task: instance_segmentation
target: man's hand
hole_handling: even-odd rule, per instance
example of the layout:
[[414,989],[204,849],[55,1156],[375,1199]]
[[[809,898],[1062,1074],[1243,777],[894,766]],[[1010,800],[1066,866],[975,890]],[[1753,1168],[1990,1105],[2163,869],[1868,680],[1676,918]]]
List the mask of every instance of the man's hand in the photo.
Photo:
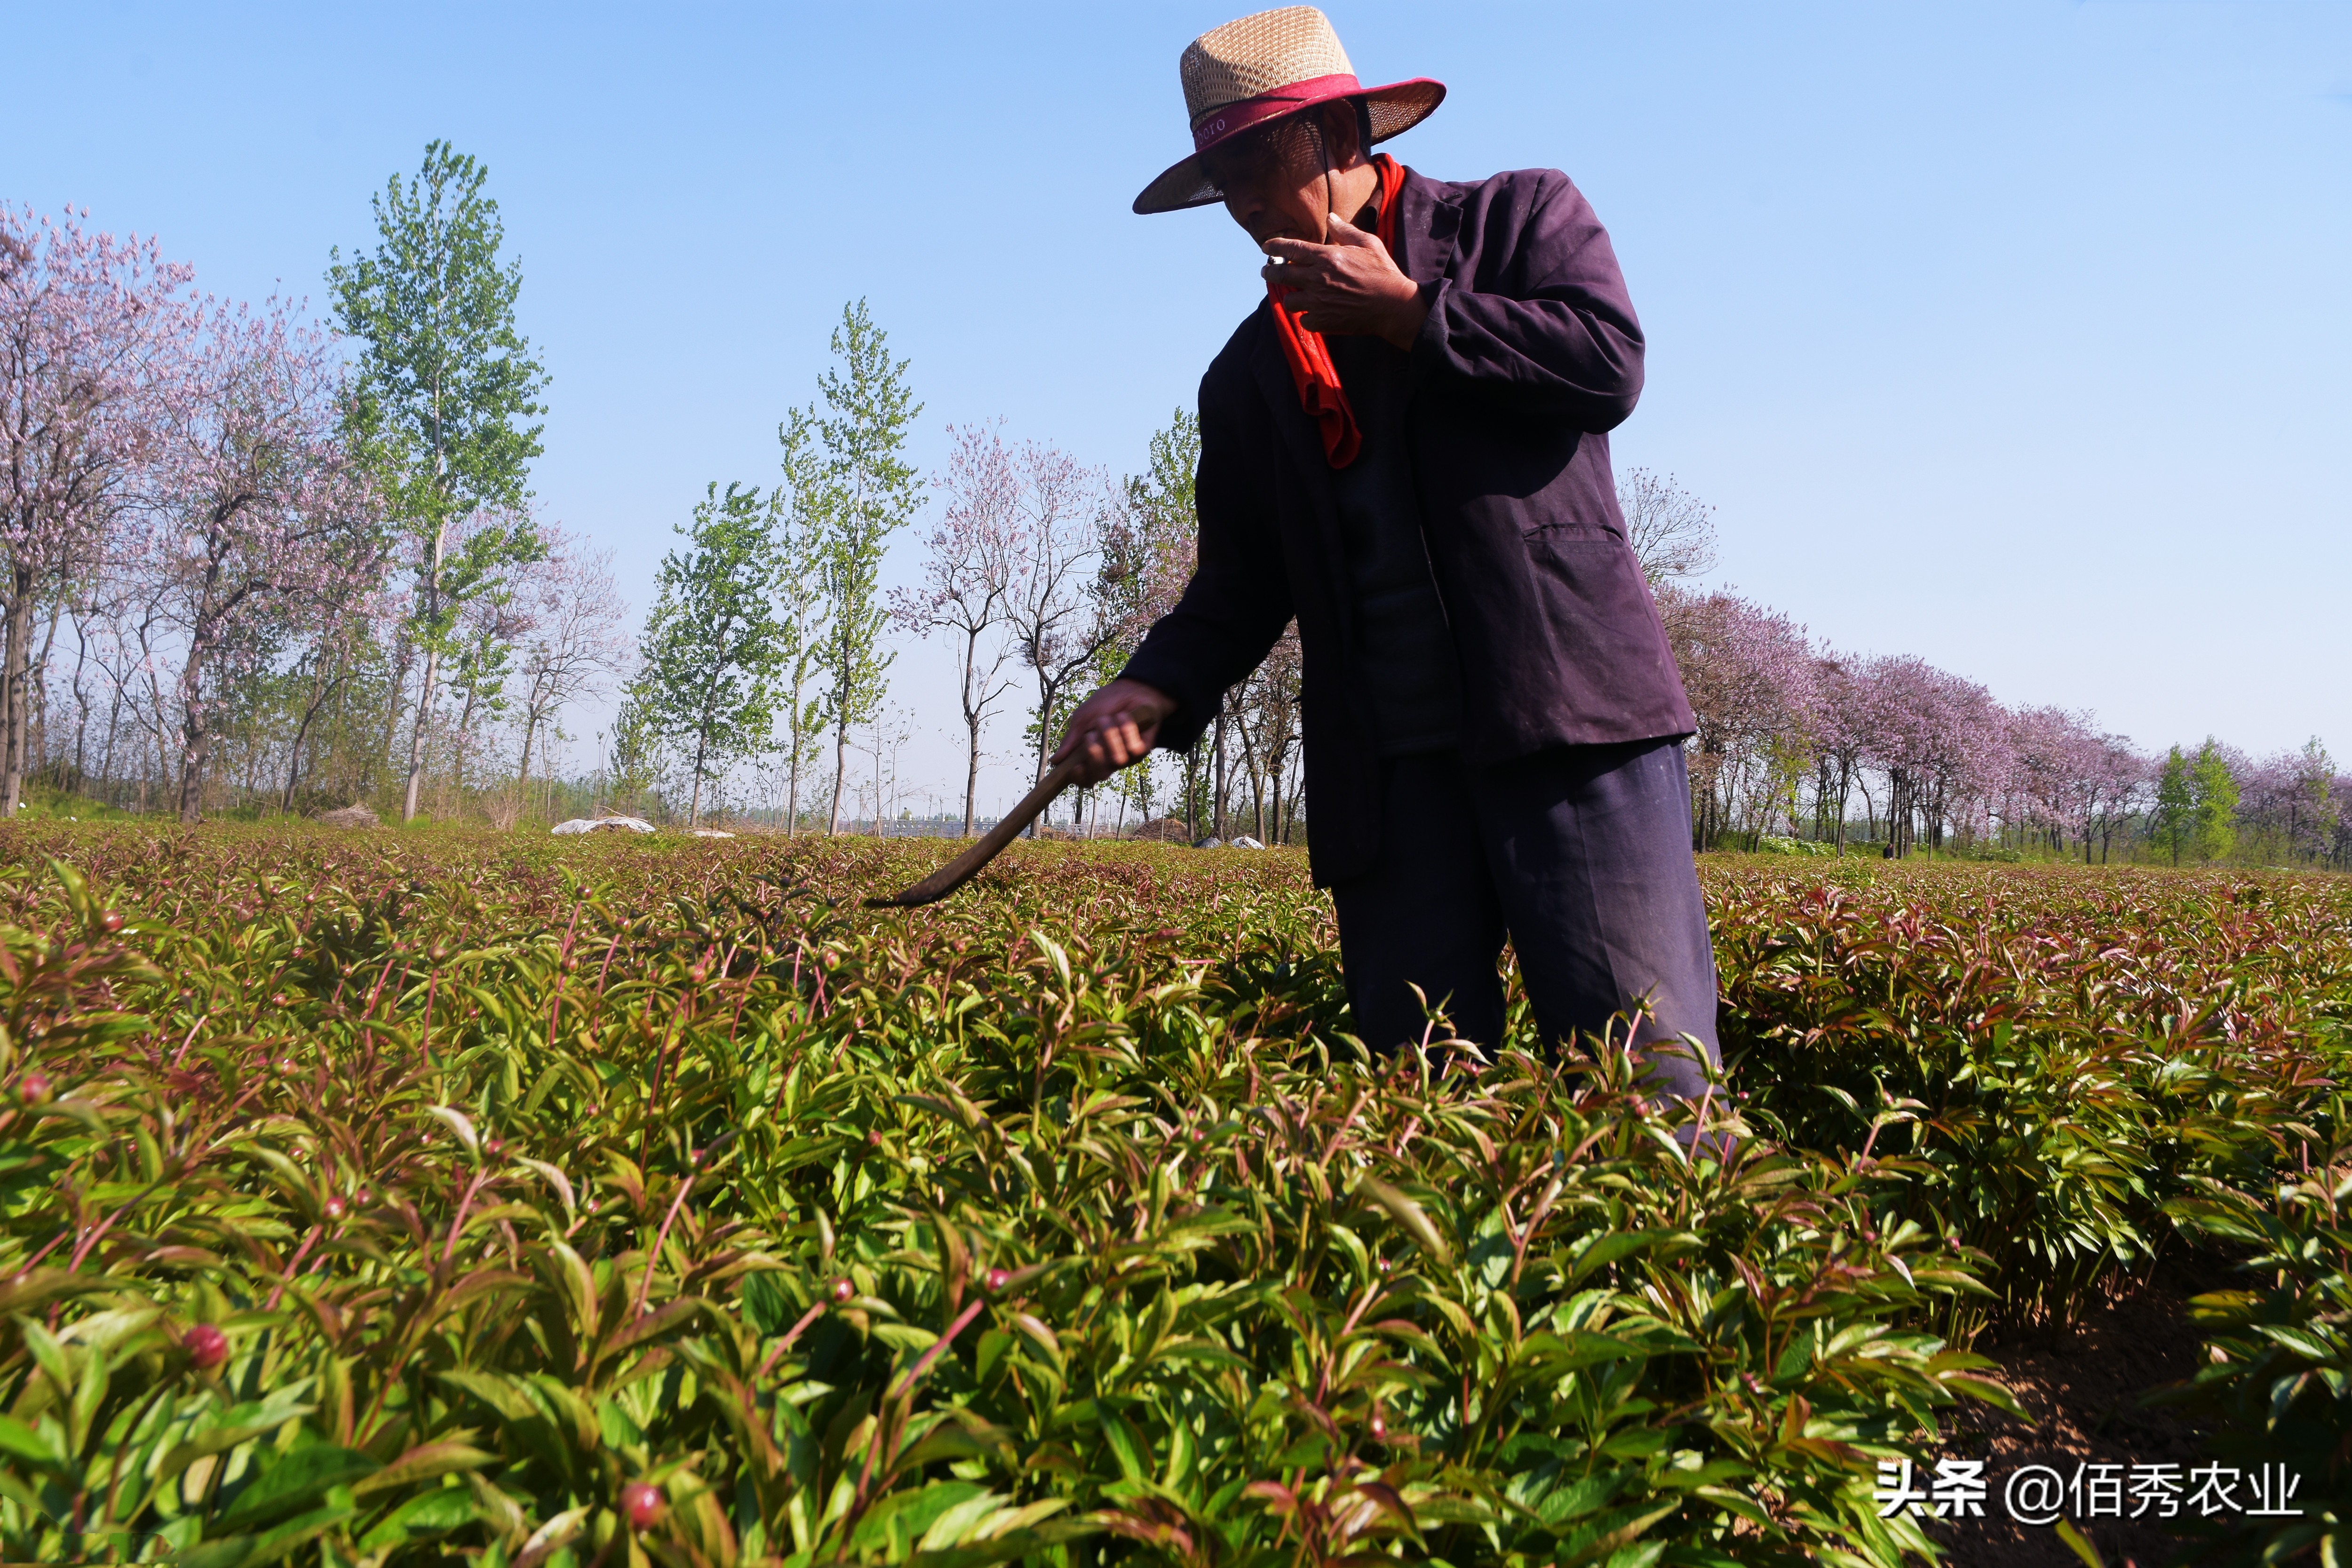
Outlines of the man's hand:
[[1284,238],[1269,239],[1262,248],[1280,263],[1271,261],[1262,269],[1265,279],[1288,290],[1283,304],[1300,314],[1307,329],[1323,334],[1379,336],[1400,349],[1409,351],[1428,313],[1418,285],[1402,272],[1378,238],[1333,214],[1328,218],[1329,245]]
[[1177,709],[1176,700],[1141,681],[1120,679],[1097,690],[1076,708],[1051,760],[1057,763],[1076,754],[1085,764],[1079,782],[1091,785],[1148,754],[1160,723]]

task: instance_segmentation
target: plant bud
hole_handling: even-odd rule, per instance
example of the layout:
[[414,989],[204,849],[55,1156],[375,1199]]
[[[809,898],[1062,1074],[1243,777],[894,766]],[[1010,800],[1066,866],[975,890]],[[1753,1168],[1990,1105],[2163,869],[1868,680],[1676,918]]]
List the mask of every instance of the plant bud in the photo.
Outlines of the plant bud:
[[120,932],[126,922],[124,918],[119,910],[108,910],[100,915],[100,923],[102,930],[110,934]]
[[985,1278],[985,1285],[988,1291],[992,1294],[1000,1292],[1004,1289],[1010,1278],[1009,1272],[1001,1267],[990,1269]]
[[210,1371],[221,1364],[227,1356],[228,1345],[225,1334],[215,1326],[207,1323],[194,1325],[182,1336],[181,1346],[187,1352],[192,1365],[198,1371]]
[[47,1104],[51,1096],[51,1086],[45,1075],[35,1072],[25,1075],[19,1081],[18,1095],[22,1103],[28,1105]]
[[643,1530],[651,1526],[660,1518],[664,1505],[664,1494],[660,1488],[650,1483],[639,1482],[624,1487],[621,1495],[622,1509],[633,1529]]
[[830,1296],[835,1304],[846,1304],[855,1295],[854,1284],[846,1278],[836,1278],[830,1288]]
[[343,1217],[346,1212],[346,1205],[340,1196],[330,1196],[323,1205],[323,1212],[329,1220],[339,1220]]
[[707,982],[709,973],[707,965],[698,963],[688,970],[689,978],[698,984]]
[[1384,1441],[1387,1431],[1384,1418],[1380,1413],[1374,1412],[1370,1424],[1370,1434],[1374,1441]]

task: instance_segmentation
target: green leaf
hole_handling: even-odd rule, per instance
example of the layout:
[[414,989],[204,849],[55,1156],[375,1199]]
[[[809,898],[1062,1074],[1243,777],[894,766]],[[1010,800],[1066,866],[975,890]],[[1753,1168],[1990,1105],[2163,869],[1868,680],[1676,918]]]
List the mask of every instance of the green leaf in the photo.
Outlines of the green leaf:
[[375,1473],[380,1468],[375,1460],[358,1451],[323,1443],[296,1449],[278,1458],[215,1520],[220,1528],[241,1529],[268,1523],[320,1500],[330,1488],[346,1485]]

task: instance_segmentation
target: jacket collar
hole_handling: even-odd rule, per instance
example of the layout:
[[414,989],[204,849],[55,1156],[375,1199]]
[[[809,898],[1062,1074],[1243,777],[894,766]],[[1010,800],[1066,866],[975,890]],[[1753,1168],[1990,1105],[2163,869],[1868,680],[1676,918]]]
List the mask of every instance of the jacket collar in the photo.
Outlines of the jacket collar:
[[[1308,481],[1307,488],[1337,546],[1337,519],[1328,482],[1328,467],[1316,426],[1305,415],[1275,331],[1269,305],[1262,302],[1256,311],[1250,366],[1285,445]],[[1414,282],[1425,285],[1442,279],[1455,256],[1462,217],[1463,191],[1423,176],[1408,166],[1399,197],[1404,207],[1397,230],[1404,255],[1399,265]]]
[[1463,191],[1423,176],[1408,165],[1399,198],[1404,206],[1397,230],[1405,253],[1399,265],[1416,283],[1426,285],[1444,277],[1456,251],[1462,216]]

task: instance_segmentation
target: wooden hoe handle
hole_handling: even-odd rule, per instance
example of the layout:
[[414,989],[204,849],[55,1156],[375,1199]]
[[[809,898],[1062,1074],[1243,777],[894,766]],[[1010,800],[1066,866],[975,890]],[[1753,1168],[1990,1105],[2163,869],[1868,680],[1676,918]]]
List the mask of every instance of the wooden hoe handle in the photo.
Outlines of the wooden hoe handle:
[[975,845],[940,869],[891,897],[865,899],[866,908],[918,907],[943,899],[973,877],[1029,826],[1079,775],[1080,761],[1074,757],[1055,766],[1045,778]]

